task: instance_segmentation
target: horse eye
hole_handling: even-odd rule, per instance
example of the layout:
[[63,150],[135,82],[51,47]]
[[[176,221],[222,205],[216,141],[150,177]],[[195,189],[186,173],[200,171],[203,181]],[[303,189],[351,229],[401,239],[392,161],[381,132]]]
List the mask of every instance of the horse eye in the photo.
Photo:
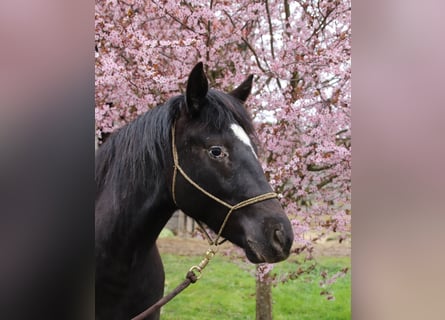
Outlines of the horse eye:
[[218,146],[212,146],[208,151],[210,156],[214,158],[222,158],[226,156],[226,153],[224,153],[222,147]]

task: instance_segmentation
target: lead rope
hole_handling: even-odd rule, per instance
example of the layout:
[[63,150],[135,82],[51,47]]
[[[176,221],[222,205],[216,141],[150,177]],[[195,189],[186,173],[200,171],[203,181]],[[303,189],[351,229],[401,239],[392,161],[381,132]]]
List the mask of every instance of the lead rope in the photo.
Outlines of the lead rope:
[[203,270],[218,251],[218,246],[222,244],[225,240],[218,242],[232,212],[236,210],[256,203],[275,198],[278,196],[275,192],[271,192],[259,195],[245,200],[233,205],[231,205],[215,196],[204,189],[191,179],[185,172],[179,164],[178,154],[177,152],[175,140],[175,124],[173,123],[171,132],[172,136],[172,151],[174,166],[172,181],[172,193],[173,201],[179,209],[179,207],[176,201],[176,196],[175,192],[177,172],[179,171],[184,178],[194,187],[212,199],[229,209],[229,210],[214,240],[209,235],[199,220],[195,220],[203,231],[206,236],[210,246],[207,251],[203,260],[197,265],[191,267],[187,273],[184,281],[171,292],[162,298],[146,310],[134,317],[130,320],[142,320],[155,311],[167,303],[191,284],[194,283],[201,278]]

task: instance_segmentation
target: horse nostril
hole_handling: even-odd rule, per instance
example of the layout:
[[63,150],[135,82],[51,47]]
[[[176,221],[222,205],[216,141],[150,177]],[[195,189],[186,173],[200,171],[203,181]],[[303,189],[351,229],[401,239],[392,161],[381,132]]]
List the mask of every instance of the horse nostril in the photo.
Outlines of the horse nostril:
[[276,229],[274,232],[273,236],[275,241],[279,243],[282,246],[284,246],[286,242],[285,236],[282,230],[280,229]]

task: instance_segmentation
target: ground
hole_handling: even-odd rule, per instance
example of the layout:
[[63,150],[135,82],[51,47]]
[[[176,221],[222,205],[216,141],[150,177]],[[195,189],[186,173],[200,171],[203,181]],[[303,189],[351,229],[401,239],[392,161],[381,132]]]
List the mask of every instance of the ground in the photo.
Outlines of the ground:
[[[207,241],[202,239],[173,237],[167,237],[165,238],[159,238],[157,241],[158,246],[161,253],[170,253],[190,256],[193,255],[203,255],[209,246]],[[314,255],[319,256],[350,256],[351,250],[351,240],[347,239],[340,244],[338,240],[332,240],[336,237],[329,237],[320,241],[315,246]],[[234,246],[226,241],[221,247],[221,251],[228,250]]]

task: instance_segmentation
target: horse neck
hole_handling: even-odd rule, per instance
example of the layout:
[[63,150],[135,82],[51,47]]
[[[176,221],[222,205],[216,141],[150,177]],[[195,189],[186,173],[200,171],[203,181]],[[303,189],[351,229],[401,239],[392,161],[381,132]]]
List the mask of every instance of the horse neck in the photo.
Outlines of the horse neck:
[[[134,230],[135,234],[140,234],[144,241],[150,244],[154,244],[158,236],[172,215],[176,208],[173,202],[169,186],[164,180],[163,183],[156,184],[150,190],[150,194],[147,194],[142,206],[138,212],[138,218],[135,222],[135,228]],[[141,242],[136,240],[136,244]]]
[[97,188],[96,203],[96,234],[99,228],[99,233],[96,237],[96,242],[104,244],[119,241],[118,245],[126,250],[133,250],[138,244],[146,246],[154,243],[161,230],[171,216],[175,208],[172,198],[170,188],[173,163],[169,164],[170,154],[170,130],[176,108],[170,105],[156,107],[121,129],[113,136],[99,149],[97,154],[96,177]]
[[105,190],[96,202],[96,243],[99,247],[99,251],[107,255],[112,251],[114,257],[127,257],[140,250],[145,250],[155,244],[156,239],[163,228],[175,210],[175,206],[172,199],[167,181],[164,179],[159,179],[151,183],[145,191],[138,192],[132,198],[128,198],[116,205],[116,200],[110,198]]

